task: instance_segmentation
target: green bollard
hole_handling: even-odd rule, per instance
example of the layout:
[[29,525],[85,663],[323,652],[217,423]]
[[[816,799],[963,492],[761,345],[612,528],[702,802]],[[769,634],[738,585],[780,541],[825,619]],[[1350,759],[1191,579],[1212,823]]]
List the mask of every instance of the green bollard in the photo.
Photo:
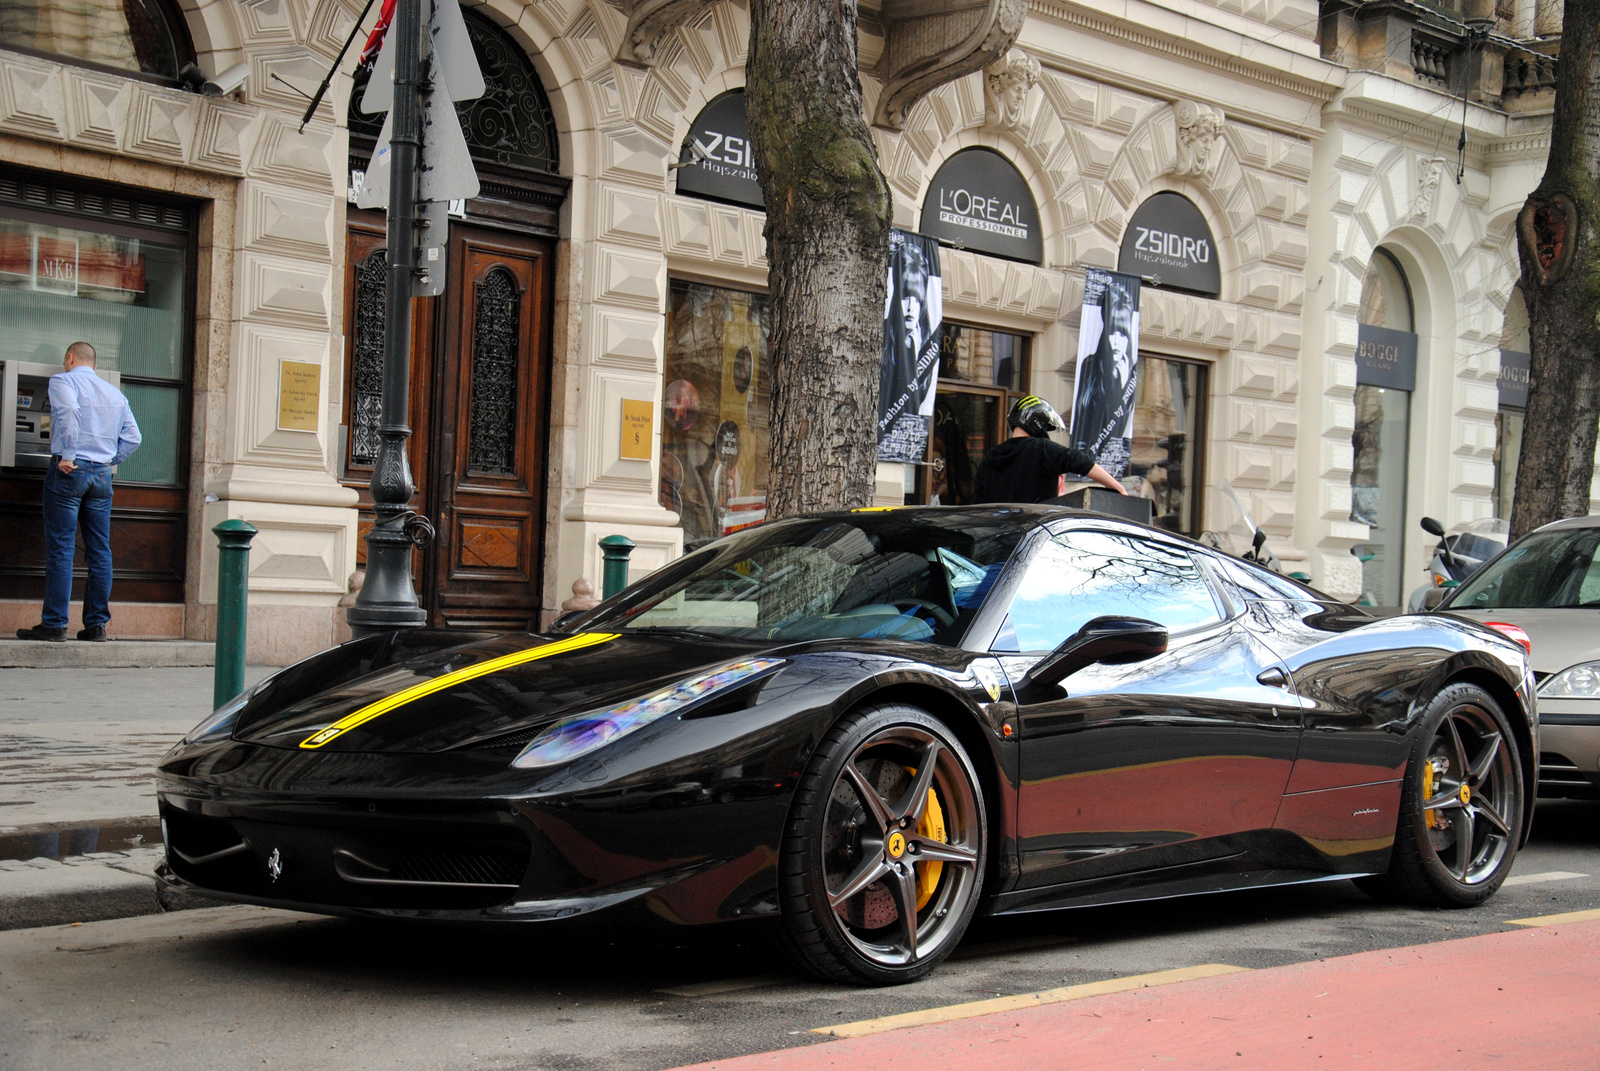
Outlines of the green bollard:
[[603,599],[609,599],[628,585],[629,556],[636,545],[633,541],[622,535],[612,535],[599,540],[599,545],[604,556],[603,573]]
[[219,552],[214,682],[214,708],[219,707],[242,691],[245,665],[248,564],[249,545],[257,529],[244,520],[228,519],[213,527],[219,543]]

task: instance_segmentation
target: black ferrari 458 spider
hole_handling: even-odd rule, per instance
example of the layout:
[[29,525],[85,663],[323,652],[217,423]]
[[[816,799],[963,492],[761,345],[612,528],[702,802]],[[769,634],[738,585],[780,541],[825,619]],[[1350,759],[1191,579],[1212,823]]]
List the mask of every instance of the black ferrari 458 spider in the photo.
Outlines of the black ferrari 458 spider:
[[680,925],[778,917],[787,946],[804,966],[826,978],[886,985],[922,976],[952,951],[976,912],[1013,913],[1355,876],[1371,893],[1431,905],[1474,905],[1497,890],[1530,826],[1537,748],[1533,684],[1523,646],[1490,628],[1443,614],[1378,620],[1280,576],[1155,529],[1059,507],[871,509],[769,523],[697,549],[546,636],[416,630],[360,638],[279,672],[215,712],[160,762],[158,788],[167,853],[162,878],[225,899],[337,914],[529,923],[637,910]]

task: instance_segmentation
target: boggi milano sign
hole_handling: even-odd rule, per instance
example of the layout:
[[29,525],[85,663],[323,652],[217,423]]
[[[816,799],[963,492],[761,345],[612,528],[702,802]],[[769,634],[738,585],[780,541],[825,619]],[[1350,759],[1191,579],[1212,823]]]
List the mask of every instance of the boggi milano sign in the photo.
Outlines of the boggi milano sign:
[[948,159],[937,172],[923,204],[919,231],[955,247],[1037,265],[1043,260],[1038,210],[1026,182],[1013,164],[994,150],[977,147],[960,151]]
[[1151,196],[1135,212],[1123,234],[1118,266],[1119,271],[1140,276],[1148,285],[1182,290],[1210,297],[1218,296],[1222,288],[1215,242],[1203,215],[1189,199],[1178,193],[1162,192]]

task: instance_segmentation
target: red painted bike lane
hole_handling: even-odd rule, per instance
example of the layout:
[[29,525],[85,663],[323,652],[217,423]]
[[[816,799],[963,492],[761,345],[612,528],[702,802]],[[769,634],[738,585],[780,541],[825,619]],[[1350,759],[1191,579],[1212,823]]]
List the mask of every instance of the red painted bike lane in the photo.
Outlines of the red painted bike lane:
[[1048,1071],[1115,1071],[1162,1068],[1297,1071],[1304,1068],[1465,1069],[1500,1067],[1541,1071],[1600,1068],[1600,920],[1488,935],[1189,981],[696,1065],[695,1071],[809,1071],[913,1066],[919,1071]]

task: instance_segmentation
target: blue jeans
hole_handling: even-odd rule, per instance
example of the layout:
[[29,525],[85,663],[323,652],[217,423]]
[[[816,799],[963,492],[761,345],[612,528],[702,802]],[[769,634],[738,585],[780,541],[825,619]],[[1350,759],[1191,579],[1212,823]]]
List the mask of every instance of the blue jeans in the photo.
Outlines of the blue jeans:
[[109,601],[112,582],[110,527],[112,500],[112,474],[109,464],[79,461],[74,472],[64,475],[53,461],[46,473],[43,496],[46,561],[46,588],[41,623],[45,628],[60,629],[67,627],[77,531],[81,528],[85,547],[88,578],[83,599],[83,624],[87,627],[109,623]]

